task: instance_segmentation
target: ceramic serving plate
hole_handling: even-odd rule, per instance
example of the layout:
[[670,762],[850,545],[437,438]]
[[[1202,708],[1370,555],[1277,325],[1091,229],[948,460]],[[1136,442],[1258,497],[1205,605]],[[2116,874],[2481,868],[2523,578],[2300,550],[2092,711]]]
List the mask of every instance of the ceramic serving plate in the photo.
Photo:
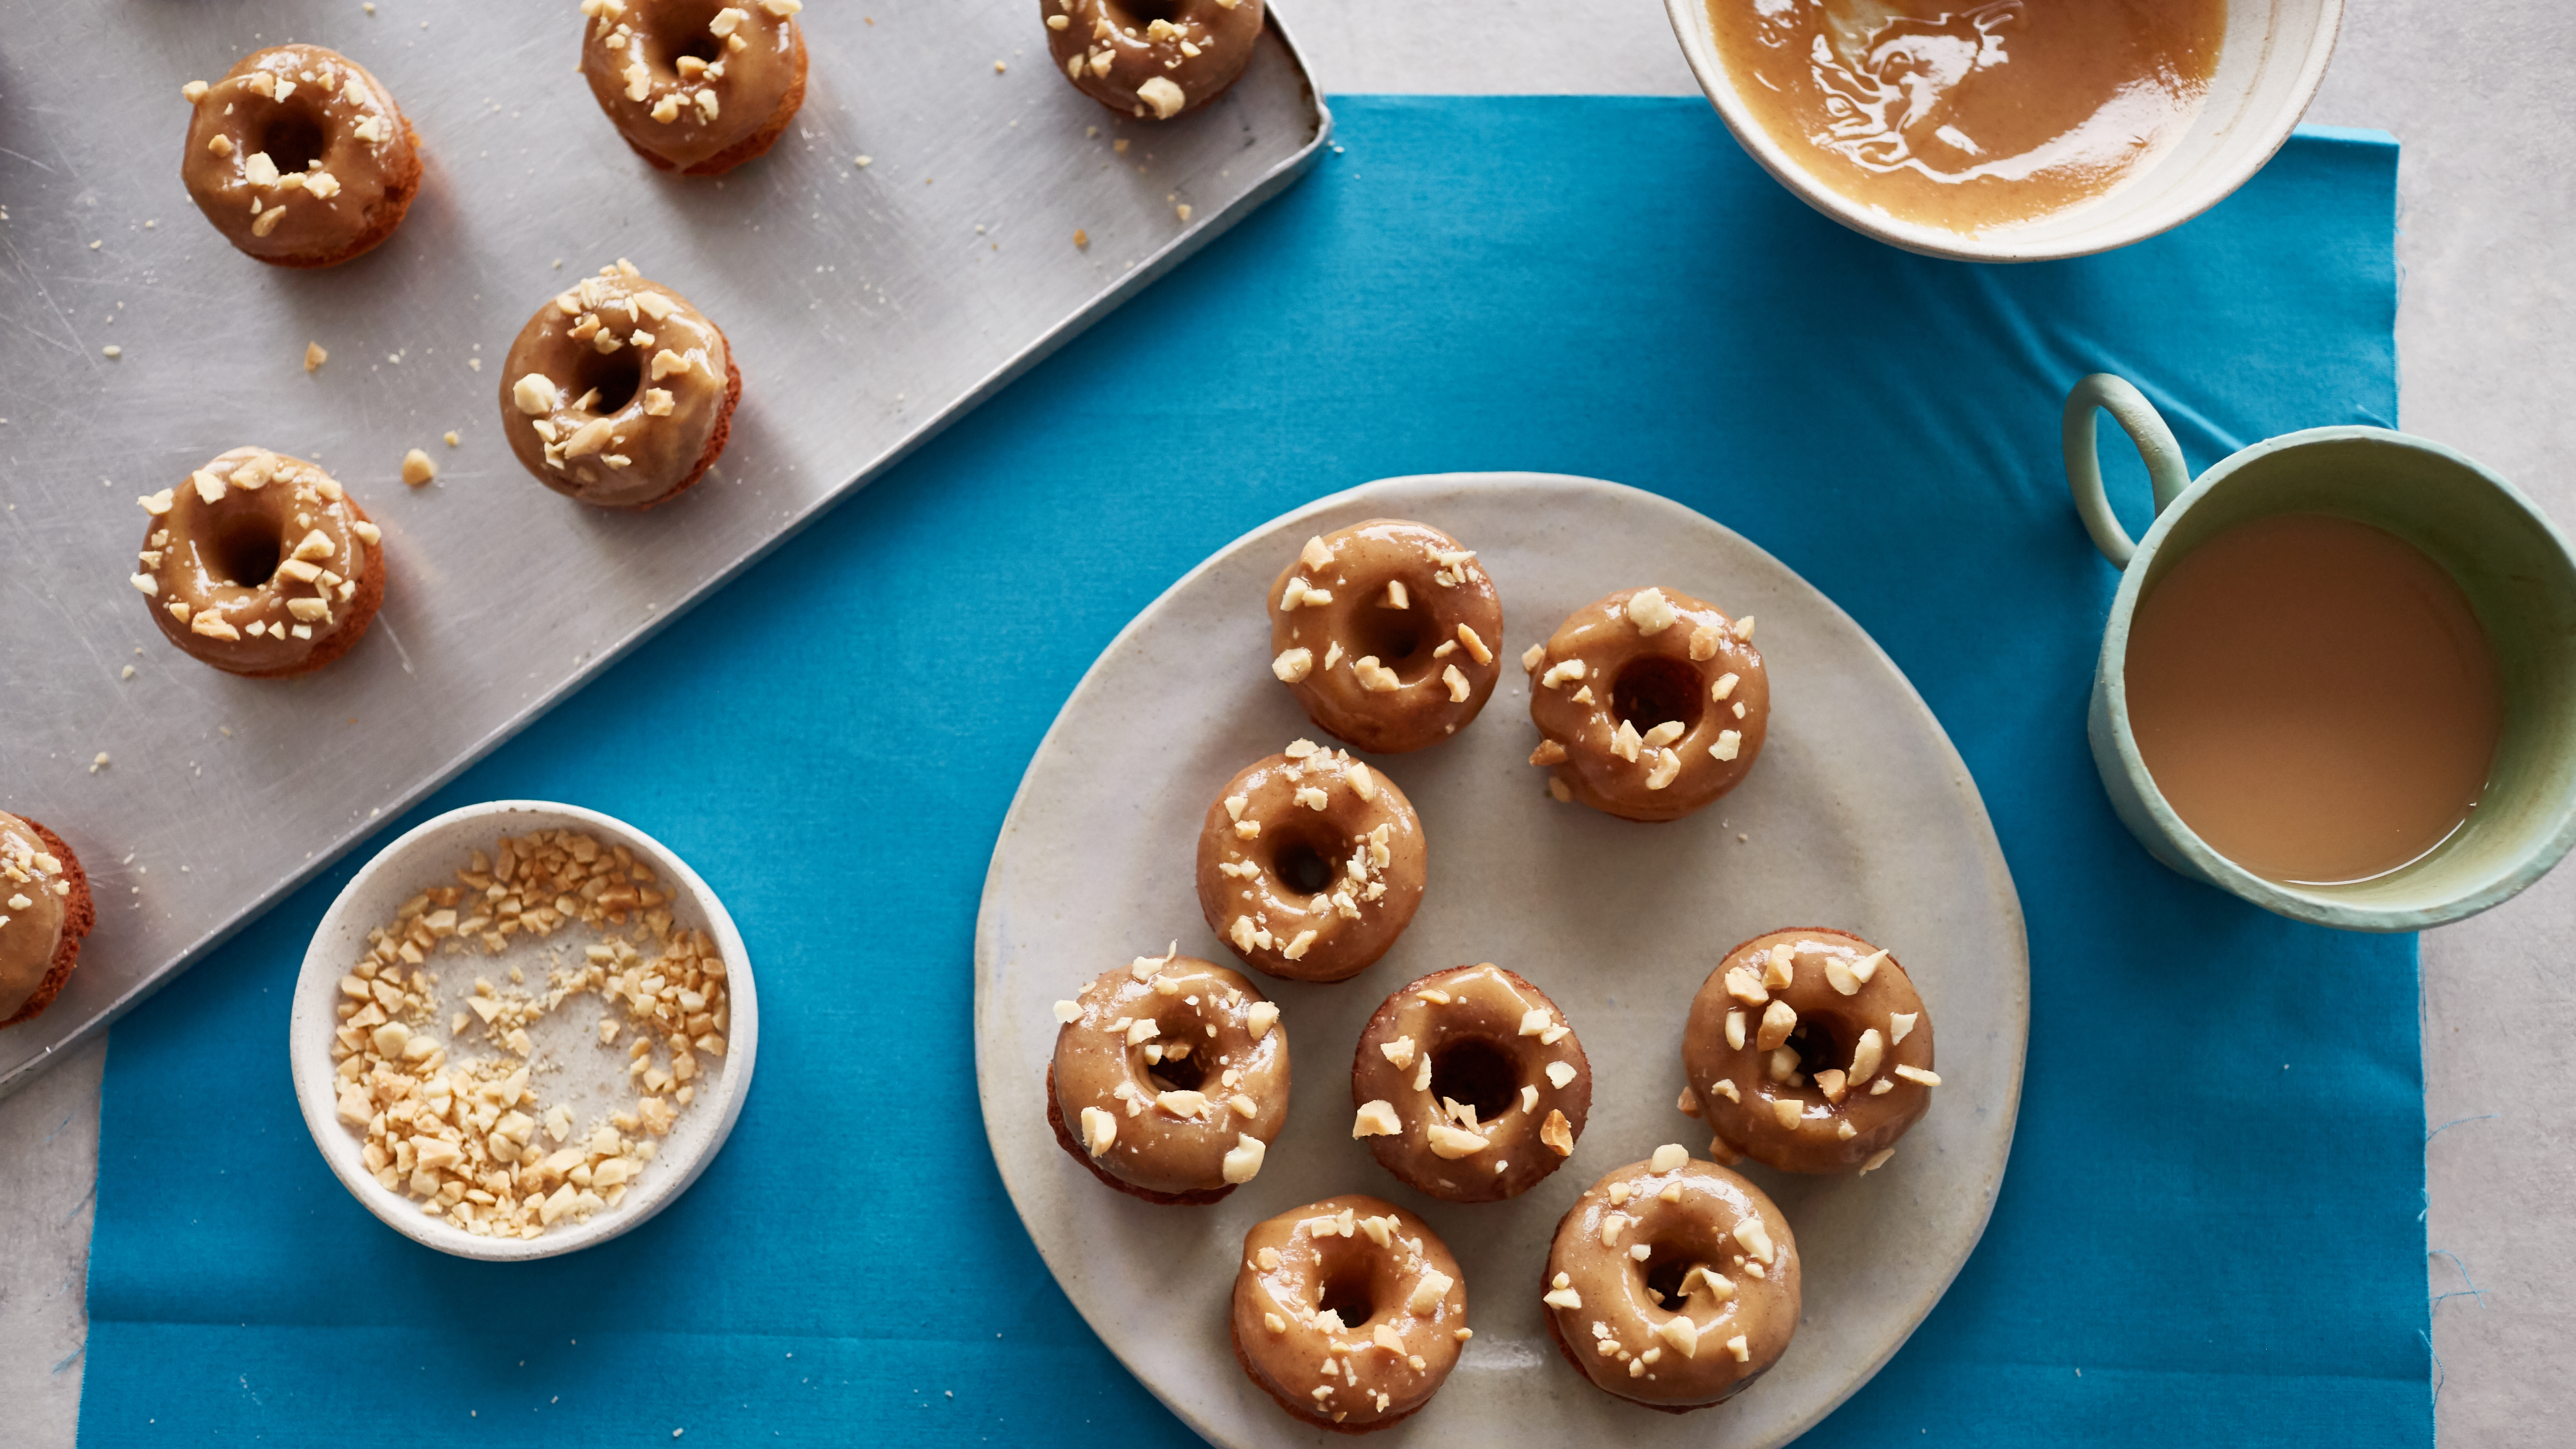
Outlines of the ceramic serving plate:
[[[2028,957],[2017,897],[1974,782],[1929,710],[1887,656],[1825,596],[1742,536],[1674,502],[1604,481],[1536,474],[1459,474],[1386,480],[1317,501],[1243,536],[1178,581],[1112,642],[1068,700],[1028,769],[992,857],[977,933],[978,1084],[989,1138],[1008,1190],[1057,1281],[1112,1351],[1190,1427],[1222,1446],[1328,1444],[1338,1437],[1288,1419],[1235,1365],[1226,1314],[1244,1232],[1262,1218],[1339,1191],[1385,1195],[1428,1218],[1464,1265],[1473,1340],[1442,1393],[1386,1441],[1780,1445],[1823,1418],[1894,1353],[1939,1298],[1979,1239],[2001,1181],[2015,1121],[2027,1033]],[[1428,891],[1412,926],[1385,958],[1347,983],[1306,985],[1255,978],[1283,1007],[1296,1083],[1288,1123],[1257,1178],[1212,1208],[1157,1207],[1108,1191],[1058,1146],[1046,1121],[1043,1077],[1058,1030],[1050,1007],[1096,973],[1166,947],[1232,965],[1196,904],[1192,863],[1202,812],[1236,769],[1316,730],[1270,673],[1265,590],[1307,537],[1378,515],[1433,522],[1475,549],[1500,591],[1511,659],[1578,607],[1616,588],[1661,583],[1755,618],[1775,701],[1762,761],[1739,791],[1682,823],[1639,826],[1551,800],[1532,766],[1526,679],[1509,669],[1479,720],[1450,741],[1418,754],[1372,758],[1418,807],[1431,853]],[[1801,925],[1845,927],[1889,948],[1911,971],[1937,1026],[1943,1087],[1887,1167],[1865,1177],[1801,1178],[1749,1168],[1790,1218],[1804,1256],[1805,1317],[1774,1371],[1727,1406],[1675,1417],[1607,1397],[1560,1360],[1541,1329],[1540,1272],[1556,1221],[1591,1179],[1675,1141],[1705,1156],[1709,1131],[1678,1111],[1681,1026],[1689,1000],[1726,949],[1763,931]],[[1351,1137],[1350,1063],[1363,1023],[1386,994],[1423,973],[1488,960],[1522,973],[1561,1004],[1595,1071],[1592,1116],[1570,1162],[1521,1198],[1489,1206],[1440,1204],[1399,1185]]]

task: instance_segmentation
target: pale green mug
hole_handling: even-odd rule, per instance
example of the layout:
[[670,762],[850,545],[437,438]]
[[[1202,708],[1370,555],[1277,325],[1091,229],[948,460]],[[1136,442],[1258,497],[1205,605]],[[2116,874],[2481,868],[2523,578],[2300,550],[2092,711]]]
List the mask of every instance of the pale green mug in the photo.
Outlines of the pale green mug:
[[[2502,478],[2447,447],[2385,428],[2342,426],[2303,430],[2248,446],[2191,479],[2171,430],[2135,386],[2106,373],[2076,383],[2061,418],[2064,462],[2076,507],[2098,549],[2124,571],[2109,617],[2091,698],[2087,731],[2099,774],[2120,821],[2165,865],[2285,916],[2340,929],[2406,932],[2457,920],[2499,904],[2541,877],[2576,843],[2576,553],[2540,510]],[[2387,875],[2345,885],[2291,885],[2254,874],[2211,849],[2171,810],[2141,758],[2128,716],[2124,667],[2134,610],[2175,561],[2218,533],[2254,518],[2291,513],[2331,513],[2375,525],[2405,539],[2451,573],[2488,633],[2499,670],[2504,719],[2487,786],[2468,823],[2426,857]],[[2142,454],[2157,512],[2143,539],[2132,542],[2108,504],[2095,450],[2096,409],[2109,412]]]

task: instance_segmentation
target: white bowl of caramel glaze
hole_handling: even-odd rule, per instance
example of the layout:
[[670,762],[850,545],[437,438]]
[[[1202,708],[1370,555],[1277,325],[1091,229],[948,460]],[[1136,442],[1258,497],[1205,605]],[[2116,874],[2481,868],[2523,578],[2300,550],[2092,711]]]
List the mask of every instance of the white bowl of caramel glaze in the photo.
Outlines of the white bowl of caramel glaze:
[[1953,259],[1996,262],[2050,260],[2116,249],[2180,225],[2226,197],[2262,167],[2292,132],[2322,81],[2341,21],[2342,0],[1665,0],[1670,20],[1698,81],[1745,151],[1803,201],[1850,228],[1910,251]]
[[712,888],[669,848],[630,824],[576,805],[498,800],[462,807],[413,828],[363,865],[326,913],[308,949],[291,1006],[289,1059],[300,1109],[320,1153],[350,1194],[398,1233],[444,1253],[489,1261],[526,1261],[590,1247],[640,1225],[685,1193],[730,1135],[750,1083],[758,1038],[758,1006],[745,942]]

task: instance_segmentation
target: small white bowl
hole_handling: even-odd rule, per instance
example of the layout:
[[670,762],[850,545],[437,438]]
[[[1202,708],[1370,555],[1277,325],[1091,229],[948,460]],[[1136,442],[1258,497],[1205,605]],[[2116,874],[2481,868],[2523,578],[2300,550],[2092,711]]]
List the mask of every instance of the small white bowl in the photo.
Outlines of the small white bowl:
[[[732,920],[708,885],[663,844],[623,821],[576,806],[533,801],[498,801],[463,807],[424,823],[396,840],[360,870],[332,904],[309,946],[292,1003],[289,1054],[298,1103],[318,1150],[349,1192],[396,1231],[438,1251],[486,1261],[523,1261],[563,1254],[606,1241],[642,1224],[688,1189],[725,1140],[737,1119],[752,1074],[757,1046],[758,1010],[748,953]],[[566,1216],[536,1239],[479,1236],[422,1211],[418,1202],[377,1182],[362,1162],[363,1138],[338,1119],[333,1045],[340,980],[365,953],[367,931],[391,921],[402,904],[425,887],[452,883],[475,849],[492,852],[501,836],[569,828],[630,849],[668,886],[676,923],[703,930],[717,943],[726,965],[730,1013],[725,1056],[702,1059],[697,1096],[658,1145],[656,1155],[620,1202],[579,1223]],[[584,1110],[616,1097],[631,1105],[632,1088],[622,1082],[627,1030],[614,1047],[592,1047],[602,1058],[596,1075],[575,1064],[535,1078],[540,1101],[564,1100],[586,1122]],[[478,975],[498,975],[510,958],[465,954],[430,958],[444,997],[453,998]],[[585,1036],[595,1016],[574,996],[540,1023],[540,1035],[561,1020],[579,1023]],[[596,938],[577,928],[553,939],[577,948]],[[587,1093],[563,1089],[568,1078],[603,1083]],[[600,1006],[624,1025],[624,1012]]]
[[1665,0],[1668,15],[1692,72],[1743,149],[1802,201],[1852,229],[1910,251],[1963,261],[2014,262],[2067,258],[2124,247],[2184,223],[2223,199],[2259,170],[2292,133],[2323,80],[2339,28],[2344,0],[2230,0],[2220,60],[2203,107],[2184,136],[2164,154],[2101,198],[2034,220],[1971,234],[1893,218],[1826,186],[1767,131],[1736,90],[1720,57],[1707,0]]

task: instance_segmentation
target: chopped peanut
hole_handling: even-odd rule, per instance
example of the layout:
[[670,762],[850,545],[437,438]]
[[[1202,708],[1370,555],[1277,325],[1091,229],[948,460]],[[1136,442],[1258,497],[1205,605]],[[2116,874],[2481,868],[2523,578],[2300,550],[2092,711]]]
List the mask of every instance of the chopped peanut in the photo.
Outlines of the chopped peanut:
[[[539,831],[475,853],[456,883],[422,890],[367,936],[363,955],[340,983],[342,1006],[332,1054],[339,1064],[336,1112],[363,1141],[362,1158],[380,1186],[415,1200],[424,1212],[474,1235],[534,1239],[567,1218],[579,1224],[620,1203],[725,1051],[730,1012],[725,961],[712,938],[675,922],[664,883],[631,850],[570,831]],[[556,1067],[530,1035],[532,1025],[573,996],[593,990],[621,1005],[636,1030],[626,1075],[644,1086],[632,1107],[582,1129],[565,1105],[545,1106],[530,1086],[531,1072]],[[542,993],[520,990],[527,972],[512,965],[507,986],[479,977],[463,1010],[444,1017],[431,958],[477,952],[492,957],[579,925],[597,936],[579,949],[556,948]],[[599,1048],[615,1043],[620,1024],[611,1017],[580,1037]],[[470,1032],[495,1052],[466,1060]]]

